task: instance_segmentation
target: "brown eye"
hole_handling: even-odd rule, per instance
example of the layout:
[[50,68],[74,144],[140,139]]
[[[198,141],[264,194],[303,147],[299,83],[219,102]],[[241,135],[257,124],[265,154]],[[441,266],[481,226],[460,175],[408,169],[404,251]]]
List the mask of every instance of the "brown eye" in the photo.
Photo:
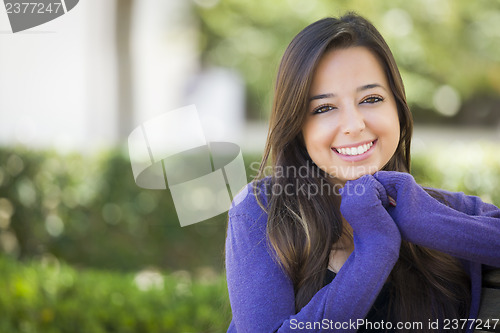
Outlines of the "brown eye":
[[336,109],[336,108],[330,105],[320,105],[314,109],[312,113],[314,114],[318,114],[323,113]]
[[360,103],[364,104],[362,103],[370,104],[374,104],[380,102],[384,100],[382,97],[378,96],[369,96],[369,97],[365,99]]

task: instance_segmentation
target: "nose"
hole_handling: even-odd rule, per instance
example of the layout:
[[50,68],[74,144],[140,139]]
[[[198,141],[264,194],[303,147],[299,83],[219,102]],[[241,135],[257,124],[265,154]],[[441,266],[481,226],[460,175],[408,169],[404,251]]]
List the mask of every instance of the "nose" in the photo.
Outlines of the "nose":
[[366,127],[365,122],[364,116],[360,110],[358,109],[356,105],[352,105],[352,106],[344,108],[343,112],[340,113],[342,114],[341,121],[341,129],[344,134],[354,136],[361,133]]

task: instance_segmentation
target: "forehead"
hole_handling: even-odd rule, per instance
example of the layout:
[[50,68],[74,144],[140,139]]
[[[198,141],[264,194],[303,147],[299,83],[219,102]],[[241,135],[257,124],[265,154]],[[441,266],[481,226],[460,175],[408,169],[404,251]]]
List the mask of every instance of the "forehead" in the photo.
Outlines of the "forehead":
[[336,88],[348,88],[357,87],[368,84],[377,83],[386,87],[388,86],[387,78],[380,60],[368,49],[364,47],[348,47],[350,48],[334,49],[329,51],[323,55],[318,64],[313,75],[313,79],[311,89],[312,92],[319,92],[327,86],[331,89]]

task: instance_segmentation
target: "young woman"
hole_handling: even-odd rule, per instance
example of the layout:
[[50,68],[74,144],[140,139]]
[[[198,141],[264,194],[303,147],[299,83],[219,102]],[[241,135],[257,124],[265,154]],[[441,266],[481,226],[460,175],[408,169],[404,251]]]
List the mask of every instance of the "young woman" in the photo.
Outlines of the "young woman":
[[409,173],[412,118],[406,101],[403,83],[391,51],[380,34],[368,21],[353,13],[337,19],[325,18],[308,26],[293,39],[285,52],[279,68],[267,143],[260,170],[265,170],[269,157],[273,171],[271,176],[252,182],[235,199],[229,217],[226,244],[227,281],[233,316],[228,332],[367,331],[411,332],[472,331],[479,308],[482,270],[492,266],[500,267],[500,209],[475,197],[440,190],[422,189]]

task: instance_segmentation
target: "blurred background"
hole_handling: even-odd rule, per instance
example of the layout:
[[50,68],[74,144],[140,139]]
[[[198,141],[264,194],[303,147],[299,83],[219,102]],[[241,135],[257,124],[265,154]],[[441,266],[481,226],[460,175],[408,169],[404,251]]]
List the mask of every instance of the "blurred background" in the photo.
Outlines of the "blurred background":
[[372,21],[385,37],[399,65],[416,123],[413,144],[412,172],[420,183],[478,196],[500,206],[500,0],[331,1],[265,0],[81,0],[73,10],[52,22],[12,35],[6,12],[0,8],[0,278],[3,289],[0,295],[0,332],[225,332],[231,317],[224,275],[224,243],[227,214],[181,229],[169,191],[142,190],[134,182],[127,149],[127,135],[141,123],[163,113],[190,104],[196,103],[207,140],[235,142],[241,146],[249,180],[254,176],[265,142],[275,74],[281,56],[291,39],[307,25],[321,18],[355,11]]

